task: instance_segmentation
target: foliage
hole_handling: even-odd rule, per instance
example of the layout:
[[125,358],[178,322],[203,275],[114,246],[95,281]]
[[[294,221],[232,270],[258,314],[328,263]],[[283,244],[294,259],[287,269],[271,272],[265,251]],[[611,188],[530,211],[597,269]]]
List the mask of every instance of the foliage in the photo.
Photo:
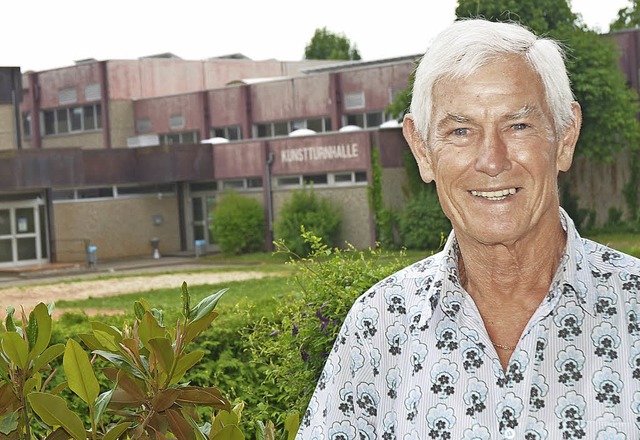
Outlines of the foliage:
[[593,228],[595,221],[595,212],[579,207],[579,199],[571,190],[570,183],[561,180],[559,184],[560,200],[560,204],[574,222],[576,228],[580,231],[589,230]]
[[[164,325],[164,312],[152,307],[143,299],[134,303],[135,323],[120,329],[100,321],[91,322],[91,332],[78,334],[79,339],[92,350],[93,360],[89,358],[79,342],[69,338],[65,344],[50,344],[52,333],[51,310],[40,302],[28,317],[22,314],[23,328],[13,320],[13,309],[8,310],[0,346],[0,432],[8,438],[32,438],[33,429],[45,430],[48,438],[98,439],[113,440],[120,438],[145,439],[174,437],[180,439],[244,439],[239,423],[243,404],[233,407],[217,388],[195,386],[187,382],[181,383],[187,372],[202,359],[203,351],[187,351],[187,347],[206,329],[218,315],[214,310],[225,289],[208,296],[192,307],[190,295],[185,282],[182,288],[182,316],[172,329]],[[56,370],[50,367],[61,354],[66,380],[52,390],[46,391]],[[80,410],[72,411],[60,394],[66,387],[85,405]],[[112,387],[103,393],[95,369],[100,364],[108,365],[101,370],[112,383]],[[262,426],[259,439],[275,438],[275,428],[269,423]],[[197,410],[203,407],[210,408],[211,417],[202,424]],[[290,438],[298,419],[292,418],[288,425]],[[85,423],[87,413],[90,426],[87,430]]]
[[352,45],[349,39],[342,34],[331,32],[325,27],[316,29],[310,42],[305,48],[305,54],[304,58],[308,60],[360,60],[361,57],[355,44]]
[[305,256],[310,252],[311,248],[303,239],[300,233],[302,227],[320,237],[331,246],[336,244],[340,223],[340,216],[339,212],[328,199],[319,197],[311,188],[304,187],[300,190],[293,191],[290,197],[283,205],[279,213],[279,217],[275,223],[275,231],[276,239],[285,241],[290,249],[297,254]]
[[394,230],[396,219],[395,213],[391,210],[384,207],[382,191],[382,166],[380,160],[380,153],[378,148],[373,148],[371,160],[372,164],[372,182],[368,187],[369,206],[374,215],[376,234],[376,239],[383,248],[388,249],[395,247]]
[[431,187],[423,190],[414,195],[411,200],[409,200],[400,216],[399,223],[400,234],[402,238],[403,245],[409,249],[436,250],[443,244],[443,238],[451,231],[451,225],[449,221],[442,211],[435,189],[432,184]]
[[636,153],[632,154],[630,161],[630,171],[631,175],[629,181],[624,186],[622,190],[628,210],[630,223],[636,227],[640,227],[640,212],[638,192],[640,187],[640,156]]
[[332,248],[308,230],[301,235],[312,251],[308,258],[302,258],[282,241],[277,243],[277,252],[291,256],[290,264],[295,268],[294,284],[296,291],[283,301],[278,314],[271,319],[263,319],[247,330],[244,335],[253,354],[255,364],[268,367],[268,380],[272,385],[272,394],[262,396],[266,404],[265,413],[260,417],[278,420],[289,411],[304,412],[333,343],[348,311],[357,298],[378,281],[407,265],[404,254],[387,256],[380,250],[359,251],[352,247],[345,249]]
[[640,0],[631,0],[631,5],[627,7],[620,9],[615,20],[610,24],[610,31],[619,30],[630,28],[635,28],[640,26]]
[[238,194],[234,191],[228,191],[217,204],[212,213],[214,220],[211,226],[212,236],[220,248],[224,254],[239,254],[257,251],[263,248],[265,233],[265,218],[263,209],[258,201]]

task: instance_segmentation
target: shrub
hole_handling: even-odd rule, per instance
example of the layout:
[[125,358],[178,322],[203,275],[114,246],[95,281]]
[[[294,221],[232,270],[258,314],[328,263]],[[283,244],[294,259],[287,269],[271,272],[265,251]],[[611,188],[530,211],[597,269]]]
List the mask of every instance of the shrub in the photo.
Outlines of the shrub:
[[279,218],[275,225],[276,238],[285,242],[289,250],[301,256],[307,256],[312,249],[300,235],[301,227],[317,236],[322,238],[329,246],[335,246],[340,225],[340,214],[328,199],[317,196],[312,188],[308,189],[306,187],[301,190],[293,191],[292,195],[284,204],[279,214]]
[[240,195],[233,191],[225,192],[221,200],[214,209],[212,214],[214,219],[211,228],[213,238],[224,254],[237,254],[257,251],[262,249],[265,239],[265,222],[263,209],[258,201]]
[[447,234],[451,229],[451,225],[449,221],[442,211],[436,192],[431,188],[427,188],[416,193],[407,203],[399,219],[399,230],[405,247],[409,249],[428,250],[433,250],[437,249],[441,246],[443,234]]
[[394,255],[385,254],[380,250],[359,251],[352,247],[346,249],[332,248],[323,243],[321,239],[310,232],[303,232],[302,238],[311,251],[310,256],[299,260],[283,242],[277,242],[278,251],[289,254],[296,272],[291,284],[295,289],[282,303],[277,315],[270,319],[265,318],[246,329],[244,336],[253,355],[255,365],[268,367],[267,379],[271,385],[271,394],[260,396],[265,403],[263,413],[257,415],[258,419],[267,419],[282,422],[289,411],[304,413],[330,350],[347,313],[356,299],[378,281],[409,264],[404,254]]

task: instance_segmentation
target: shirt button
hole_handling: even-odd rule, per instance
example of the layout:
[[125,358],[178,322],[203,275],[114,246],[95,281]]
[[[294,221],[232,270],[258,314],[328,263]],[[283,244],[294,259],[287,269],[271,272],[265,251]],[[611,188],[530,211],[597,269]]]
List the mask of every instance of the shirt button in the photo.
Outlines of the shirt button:
[[511,439],[515,438],[515,430],[511,428],[509,428],[504,431],[504,437],[507,439]]

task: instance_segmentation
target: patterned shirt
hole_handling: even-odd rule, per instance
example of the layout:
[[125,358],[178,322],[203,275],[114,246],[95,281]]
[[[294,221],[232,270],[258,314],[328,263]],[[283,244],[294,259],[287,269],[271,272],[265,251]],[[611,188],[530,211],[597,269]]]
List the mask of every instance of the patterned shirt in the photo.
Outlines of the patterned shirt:
[[568,216],[562,211],[563,226],[567,233],[567,245],[548,293],[527,324],[505,372],[473,301],[460,284],[457,271],[458,246],[455,235],[451,234],[442,252],[418,262],[379,282],[357,300],[348,315],[326,363],[297,435],[297,440],[320,439],[324,440],[515,439],[640,439],[640,260],[580,237]]

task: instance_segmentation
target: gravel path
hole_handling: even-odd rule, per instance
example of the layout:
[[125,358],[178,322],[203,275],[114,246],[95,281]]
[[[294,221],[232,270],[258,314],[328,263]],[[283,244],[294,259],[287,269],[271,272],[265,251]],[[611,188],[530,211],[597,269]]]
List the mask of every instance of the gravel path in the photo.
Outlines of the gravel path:
[[[11,305],[19,311],[21,306],[28,312],[40,302],[47,304],[55,301],[85,299],[91,297],[101,297],[146,291],[155,289],[174,288],[178,291],[185,280],[189,286],[221,283],[225,282],[259,278],[271,275],[270,273],[241,271],[243,272],[184,272],[146,276],[132,276],[58,283],[43,285],[28,285],[17,287],[0,288],[0,315],[4,316],[7,307]],[[88,315],[93,311],[84,310]]]

